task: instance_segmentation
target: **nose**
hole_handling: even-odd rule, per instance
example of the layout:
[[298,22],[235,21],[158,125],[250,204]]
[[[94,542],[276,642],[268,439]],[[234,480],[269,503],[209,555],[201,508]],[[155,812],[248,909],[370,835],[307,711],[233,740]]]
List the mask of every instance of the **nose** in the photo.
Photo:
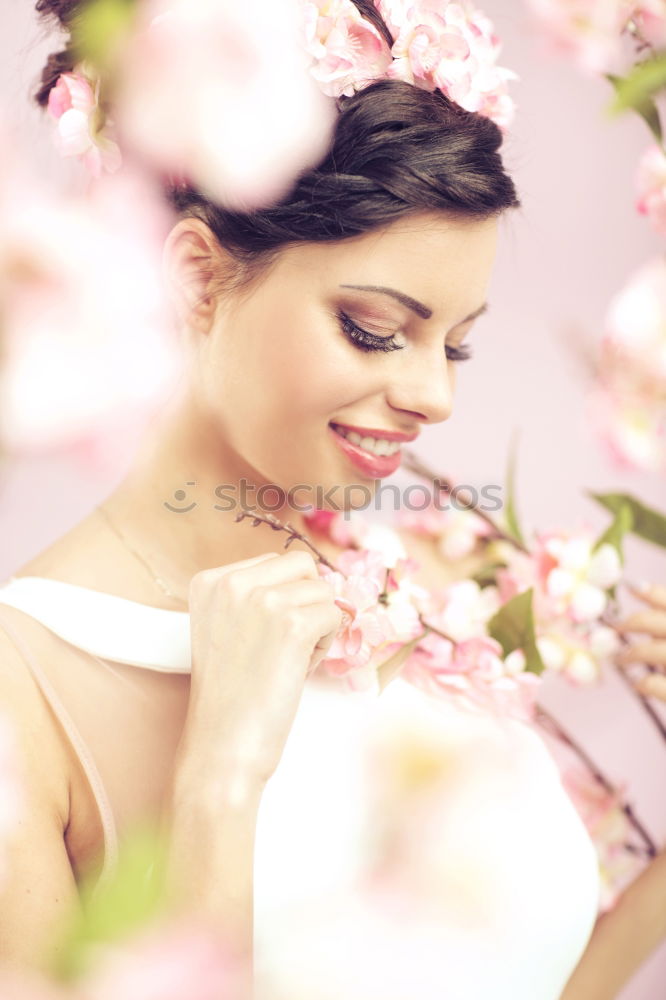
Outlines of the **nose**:
[[392,408],[407,412],[426,423],[436,423],[444,421],[450,417],[453,409],[453,396],[455,384],[455,366],[448,363],[441,345],[435,351],[415,350],[396,369],[395,376],[388,389],[387,398]]

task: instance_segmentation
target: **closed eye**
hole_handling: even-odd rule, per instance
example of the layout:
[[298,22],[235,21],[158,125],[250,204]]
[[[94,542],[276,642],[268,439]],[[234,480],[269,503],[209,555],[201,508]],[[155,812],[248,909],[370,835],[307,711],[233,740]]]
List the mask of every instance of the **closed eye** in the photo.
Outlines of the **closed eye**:
[[[344,311],[340,310],[337,315],[342,330],[350,341],[359,349],[367,352],[372,351],[379,351],[386,352],[404,349],[404,345],[398,344],[395,339],[395,335],[381,337],[371,333],[356,324]],[[473,353],[471,347],[465,343],[455,347],[446,344],[445,351],[447,360],[460,361],[471,359]]]

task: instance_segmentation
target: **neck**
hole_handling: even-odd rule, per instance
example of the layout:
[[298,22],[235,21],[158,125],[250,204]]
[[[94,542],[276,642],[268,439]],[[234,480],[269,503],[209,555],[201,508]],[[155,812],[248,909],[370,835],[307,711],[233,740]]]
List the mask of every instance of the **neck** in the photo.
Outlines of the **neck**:
[[[243,507],[257,506],[256,490],[266,482],[229,447],[220,428],[212,428],[188,396],[172,405],[146,435],[128,475],[104,502],[104,506],[131,546],[149,561],[152,567],[177,594],[187,594],[191,578],[198,572],[266,553],[283,551],[287,535],[273,530],[266,525],[253,526],[251,517],[238,522],[234,519]],[[287,506],[269,512],[309,537],[303,514]],[[297,541],[288,547],[308,550],[304,543]],[[276,494],[270,492],[268,502],[276,500]],[[241,483],[251,484],[242,492]],[[319,537],[315,544],[323,551]]]

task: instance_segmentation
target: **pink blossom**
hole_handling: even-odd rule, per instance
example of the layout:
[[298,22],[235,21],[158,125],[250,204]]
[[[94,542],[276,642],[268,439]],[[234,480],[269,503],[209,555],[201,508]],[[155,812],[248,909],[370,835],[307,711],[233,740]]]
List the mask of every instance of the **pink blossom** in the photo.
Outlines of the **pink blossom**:
[[272,203],[284,195],[302,171],[320,161],[329,145],[336,112],[332,101],[325,97],[309,72],[309,62],[302,45],[304,27],[302,5],[296,0],[261,0],[249,5],[229,0],[147,0],[140,6],[131,35],[119,52],[115,75],[115,103],[123,140],[163,171],[189,180],[219,203],[245,211]]
[[303,516],[306,523],[312,531],[328,535],[332,540],[341,545],[351,545],[353,541],[353,533],[348,523],[342,515],[342,512],[319,509],[312,507],[309,511],[305,512]]
[[502,45],[488,17],[468,0],[440,4],[434,0],[416,0],[408,4],[397,0],[378,0],[378,7],[387,19],[395,38],[392,50],[394,61],[387,72],[390,77],[404,80],[429,90],[439,89],[466,110],[478,112],[493,119],[500,128],[506,129],[513,119],[516,108],[506,89],[507,81],[520,79],[514,71],[496,65]]
[[579,765],[571,765],[561,768],[562,783],[588,830],[596,848],[599,861],[601,881],[600,912],[605,912],[613,908],[622,892],[637,875],[644,864],[640,858],[626,850],[625,845],[632,841],[632,828],[621,806],[626,789],[620,788],[613,794],[608,792],[589,772]]
[[666,236],[666,154],[661,146],[655,143],[645,150],[638,164],[635,175],[635,185],[637,193],[636,208],[638,212],[647,216],[654,230],[661,236]]
[[552,43],[554,49],[571,56],[581,71],[587,75],[601,74],[611,69],[621,52],[621,38],[633,9],[638,6],[629,0],[529,0],[529,6],[543,28],[547,39]]
[[410,579],[411,560],[393,559],[395,552],[391,551],[388,566],[380,549],[346,549],[337,559],[338,571],[333,572],[324,565],[320,565],[320,574],[333,586],[335,603],[344,611],[341,627],[320,666],[329,673],[338,676],[345,676],[352,689],[366,689],[377,684],[376,669],[400,646],[422,632],[416,600],[423,592],[423,588],[417,587]]
[[114,124],[105,117],[99,106],[99,80],[95,78],[93,69],[86,64],[82,64],[78,71],[61,74],[49,94],[48,111],[57,122],[56,139],[60,153],[64,156],[79,156],[94,177],[99,177],[104,170],[112,173],[120,168],[122,160],[118,145],[112,137]]
[[454,508],[446,509],[439,509],[431,498],[430,505],[423,510],[413,511],[402,508],[396,516],[396,523],[402,527],[415,533],[427,535],[436,539],[438,550],[445,560],[456,561],[470,554],[477,548],[479,540],[488,536],[492,531],[491,526],[473,511]]
[[391,55],[388,45],[371,22],[362,16],[351,0],[309,0],[305,4],[306,28],[306,49],[312,60],[311,72],[326,94],[333,97],[350,96],[358,89],[385,75],[391,61]]
[[402,672],[404,678],[434,696],[452,698],[468,709],[490,711],[503,716],[511,716],[526,721],[533,717],[537,689],[541,680],[536,674],[524,671],[525,657],[510,654],[511,659],[504,660],[500,643],[486,635],[468,639],[455,644],[434,633],[429,633],[419,643],[406,662]]
[[641,0],[637,5],[628,0],[632,8],[631,17],[637,28],[641,38],[648,42],[652,47],[658,50],[666,48],[666,9],[662,0]]
[[593,683],[600,679],[602,666],[613,658],[620,650],[620,639],[611,627],[595,623],[573,628],[559,623],[554,623],[540,634],[536,640],[539,653],[547,669],[566,675],[574,683],[580,685]]
[[607,589],[619,581],[621,574],[621,565],[617,551],[614,546],[606,543],[593,552],[594,539],[591,534],[557,533],[547,533],[537,537],[535,548],[535,558],[539,581],[555,615],[565,615],[575,622],[589,621],[599,617],[604,611],[608,601]]
[[501,606],[497,587],[491,586],[482,588],[473,580],[462,580],[450,584],[442,590],[439,610],[434,614],[428,614],[428,620],[457,642],[485,635],[487,622]]
[[651,401],[641,394],[630,395],[615,390],[600,383],[589,391],[586,403],[586,413],[591,428],[605,447],[611,460],[623,471],[641,470],[651,472],[663,472],[666,468],[666,409],[660,405],[651,405]]

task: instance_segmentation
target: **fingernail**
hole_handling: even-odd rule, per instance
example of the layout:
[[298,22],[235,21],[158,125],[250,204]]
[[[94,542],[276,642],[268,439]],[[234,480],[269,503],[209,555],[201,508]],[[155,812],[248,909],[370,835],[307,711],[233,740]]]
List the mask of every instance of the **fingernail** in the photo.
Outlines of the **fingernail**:
[[641,580],[635,583],[629,581],[625,581],[629,587],[639,593],[646,593],[651,589],[652,585],[649,581]]

